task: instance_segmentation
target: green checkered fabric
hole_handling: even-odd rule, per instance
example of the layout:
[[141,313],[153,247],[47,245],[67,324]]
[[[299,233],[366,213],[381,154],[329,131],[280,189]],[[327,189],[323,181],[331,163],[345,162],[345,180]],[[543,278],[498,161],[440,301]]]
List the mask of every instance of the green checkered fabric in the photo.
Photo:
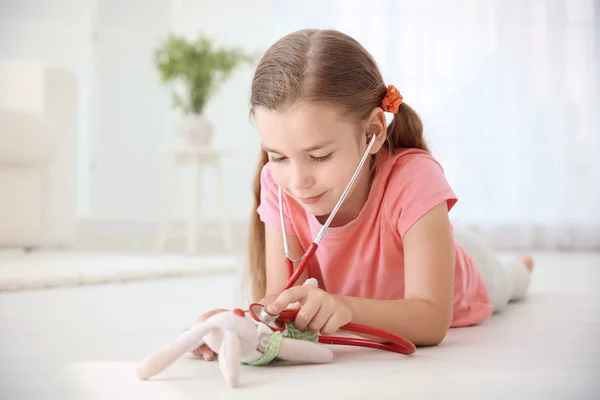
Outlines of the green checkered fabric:
[[302,330],[298,330],[293,322],[288,322],[286,325],[286,333],[285,337],[293,339],[309,341],[317,343],[318,341],[318,334],[310,331],[308,329]]
[[254,361],[243,364],[254,366],[262,366],[266,365],[270,363],[276,359],[283,336],[281,332],[275,332],[271,337],[265,348],[263,355],[258,359]]
[[304,340],[314,342],[318,342],[318,334],[307,330],[298,330],[292,321],[286,324],[286,330],[283,332],[274,332],[266,346],[263,354],[259,359],[252,362],[245,363],[243,364],[254,366],[263,366],[278,360],[277,356],[283,337],[298,340]]

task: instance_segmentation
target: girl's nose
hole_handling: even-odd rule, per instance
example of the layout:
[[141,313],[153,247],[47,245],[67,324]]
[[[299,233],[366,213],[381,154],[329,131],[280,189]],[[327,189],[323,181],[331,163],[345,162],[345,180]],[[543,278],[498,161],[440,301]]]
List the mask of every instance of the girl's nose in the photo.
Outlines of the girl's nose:
[[300,166],[296,166],[293,170],[291,177],[290,187],[294,190],[303,190],[308,188],[312,186],[314,182],[312,175],[308,169]]

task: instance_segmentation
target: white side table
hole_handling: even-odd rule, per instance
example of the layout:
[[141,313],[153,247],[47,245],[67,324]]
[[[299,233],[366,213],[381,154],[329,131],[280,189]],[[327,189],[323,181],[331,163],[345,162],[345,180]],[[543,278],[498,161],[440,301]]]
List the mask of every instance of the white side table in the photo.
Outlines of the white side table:
[[203,230],[203,176],[204,168],[212,168],[215,174],[216,190],[220,207],[220,237],[227,251],[231,251],[233,247],[233,242],[221,167],[221,158],[225,155],[225,151],[211,148],[195,147],[176,147],[170,152],[171,162],[166,195],[159,232],[159,251],[163,251],[169,235],[170,222],[172,210],[177,190],[179,167],[192,167],[191,195],[187,226],[187,251],[191,254],[196,254],[199,237]]

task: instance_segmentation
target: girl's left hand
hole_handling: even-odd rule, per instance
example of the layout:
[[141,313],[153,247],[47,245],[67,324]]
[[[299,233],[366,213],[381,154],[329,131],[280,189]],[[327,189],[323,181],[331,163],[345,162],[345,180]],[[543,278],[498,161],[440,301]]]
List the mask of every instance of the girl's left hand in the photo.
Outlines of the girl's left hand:
[[319,332],[324,335],[330,335],[334,333],[341,327],[352,321],[352,312],[349,306],[341,297],[332,295],[319,288],[309,285],[301,285],[292,287],[281,293],[275,301],[267,306],[266,311],[274,315],[280,313],[290,305],[297,302],[301,305],[294,323],[299,330],[303,330],[307,328],[311,331],[315,332]]

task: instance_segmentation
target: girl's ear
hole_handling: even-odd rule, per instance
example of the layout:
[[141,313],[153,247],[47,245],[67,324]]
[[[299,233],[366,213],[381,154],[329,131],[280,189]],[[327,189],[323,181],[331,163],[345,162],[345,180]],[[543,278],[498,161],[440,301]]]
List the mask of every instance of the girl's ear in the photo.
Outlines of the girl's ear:
[[367,147],[371,140],[373,135],[376,135],[376,139],[374,144],[369,154],[376,154],[381,148],[385,142],[387,138],[387,123],[384,111],[380,107],[376,107],[371,113],[369,117],[365,128],[366,136],[366,143]]

